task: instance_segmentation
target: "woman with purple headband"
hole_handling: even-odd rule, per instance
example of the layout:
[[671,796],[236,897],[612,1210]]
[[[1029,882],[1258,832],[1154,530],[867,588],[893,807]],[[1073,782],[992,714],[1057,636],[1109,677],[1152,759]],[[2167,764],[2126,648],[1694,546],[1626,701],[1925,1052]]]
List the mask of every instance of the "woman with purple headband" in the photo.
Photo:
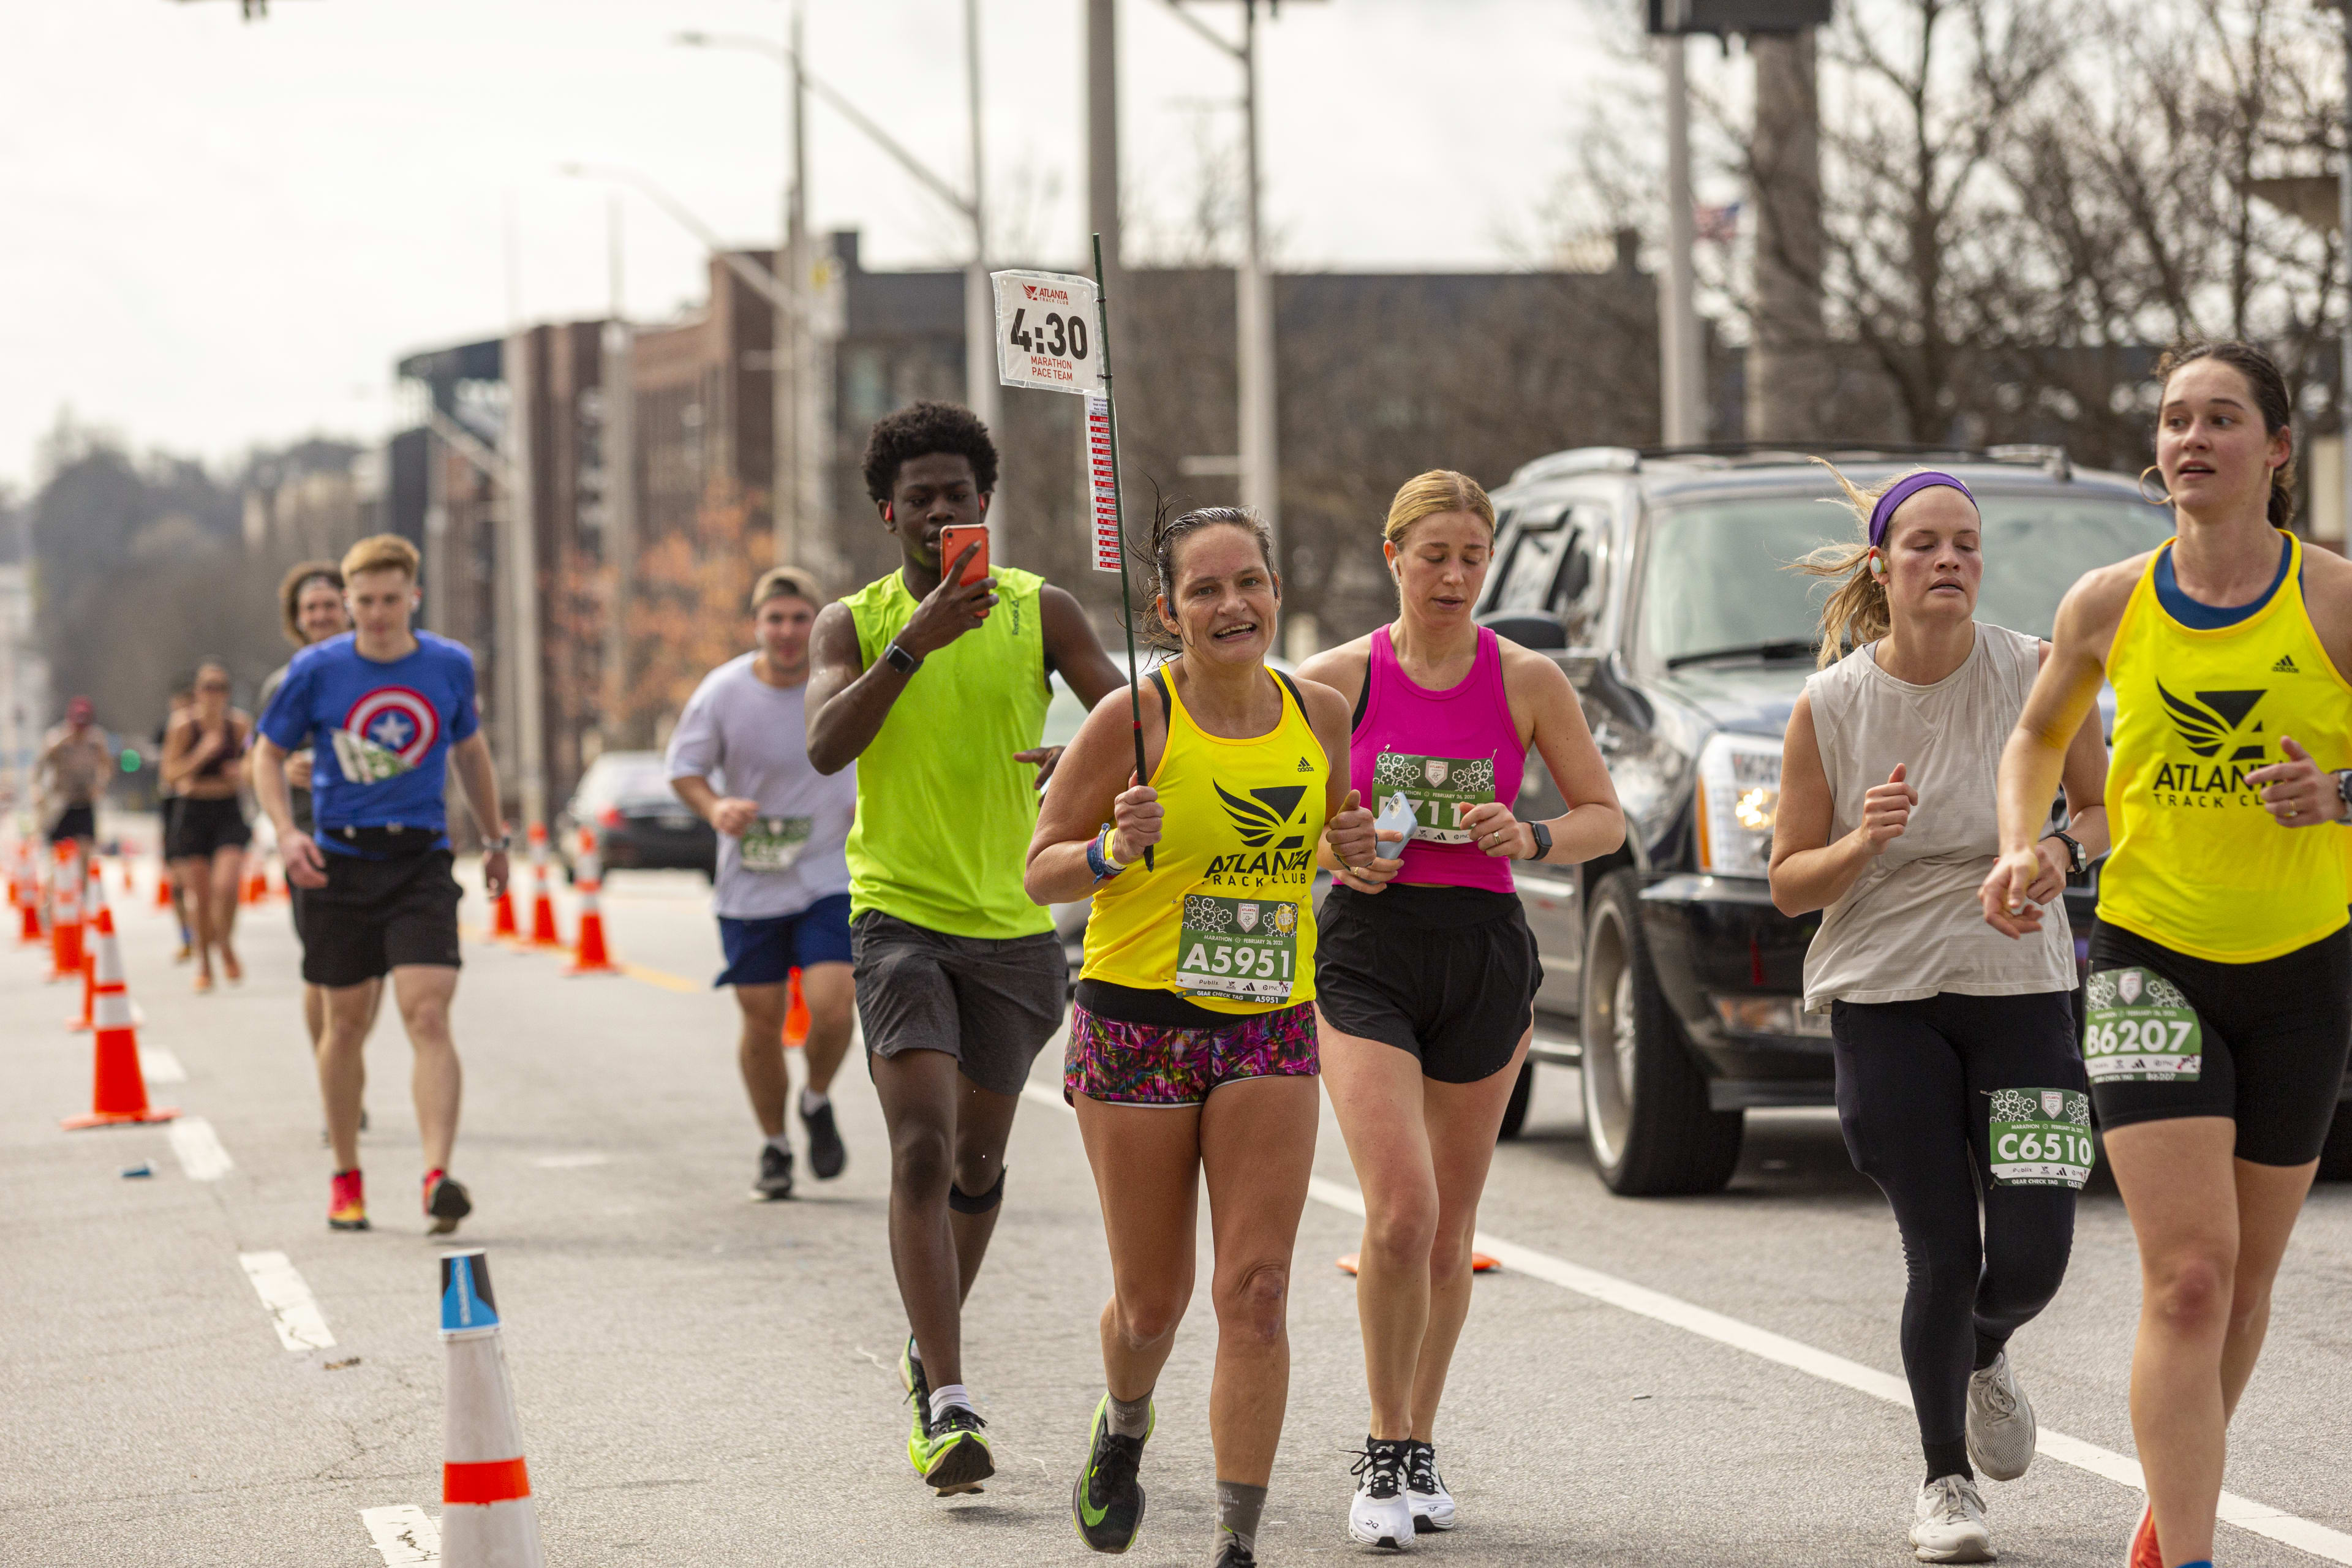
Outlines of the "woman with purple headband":
[[1830,468],[1863,525],[1863,540],[1814,552],[1794,568],[1840,581],[1823,606],[1820,661],[1787,727],[1770,876],[1775,904],[1787,915],[1822,911],[1805,962],[1805,1008],[1830,1013],[1840,1121],[1853,1163],[1885,1192],[1902,1234],[1908,1279],[1899,1340],[1927,1463],[1909,1538],[1921,1562],[1984,1562],[1993,1556],[1975,1472],[2003,1481],[2022,1476],[2035,1452],[2036,1422],[2004,1347],[2057,1291],[2070,1255],[2075,1198],[2092,1163],[2086,1079],[2074,1040],[2074,951],[2060,896],[2068,877],[2106,848],[2104,747],[2095,711],[2074,736],[2063,769],[2070,826],[2042,839],[2030,897],[2049,912],[2032,938],[2013,942],[1985,924],[1977,889],[1999,856],[1996,777],[2001,752],[2050,647],[2037,637],[1973,620],[1981,572],[1979,514],[1963,480],[1922,469],[1866,492]]

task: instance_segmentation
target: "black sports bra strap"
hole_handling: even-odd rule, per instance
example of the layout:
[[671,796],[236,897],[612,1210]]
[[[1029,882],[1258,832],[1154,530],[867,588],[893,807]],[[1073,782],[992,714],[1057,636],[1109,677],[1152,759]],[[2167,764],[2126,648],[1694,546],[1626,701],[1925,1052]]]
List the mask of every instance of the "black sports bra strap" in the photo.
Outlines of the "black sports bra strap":
[[1296,684],[1288,675],[1269,666],[1268,669],[1288,692],[1293,701],[1297,707],[1302,719],[1307,716],[1303,700]]
[[1360,688],[1353,707],[1350,719],[1350,734],[1360,730],[1366,715],[1373,673],[1371,662],[1368,657],[1363,684]]
[[1155,668],[1148,673],[1147,678],[1155,689],[1161,706],[1164,723],[1171,718],[1173,710],[1163,669]]

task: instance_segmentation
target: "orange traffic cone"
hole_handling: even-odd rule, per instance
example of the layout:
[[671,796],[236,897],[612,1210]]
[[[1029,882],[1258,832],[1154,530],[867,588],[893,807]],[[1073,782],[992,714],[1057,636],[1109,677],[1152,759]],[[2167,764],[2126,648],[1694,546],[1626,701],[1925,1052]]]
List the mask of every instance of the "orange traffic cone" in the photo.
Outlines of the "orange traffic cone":
[[43,890],[38,873],[38,868],[28,844],[20,840],[18,859],[22,869],[21,881],[22,898],[18,906],[20,916],[19,946],[37,945],[45,940],[41,915]]
[[490,934],[492,940],[513,942],[520,936],[510,885],[502,887],[492,903],[493,923]]
[[16,850],[9,864],[7,897],[11,909],[21,907],[24,900],[23,875],[25,864],[25,841],[19,838],[16,845]]
[[535,948],[559,948],[563,945],[557,929],[548,874],[547,831],[542,825],[533,824],[529,831],[535,882],[530,946]]
[[76,1130],[109,1124],[168,1121],[179,1115],[178,1108],[152,1108],[148,1100],[138,1053],[135,1026],[110,909],[100,905],[95,929],[96,996],[95,1007],[95,1069],[93,1108],[89,1114],[63,1121],[63,1128]]
[[793,967],[788,973],[788,1006],[782,1037],[784,1046],[789,1048],[803,1046],[809,1033],[810,1020],[803,992],[802,973],[798,967]]
[[153,907],[159,910],[169,910],[173,906],[173,881],[168,862],[159,858],[156,893]]
[[572,963],[564,973],[572,976],[618,972],[608,955],[599,905],[602,869],[595,858],[594,839],[590,830],[583,829],[574,885],[580,898],[578,937]]
[[266,901],[268,896],[268,880],[265,862],[257,858],[251,864],[251,870],[245,882],[243,902],[248,905],[257,905]]
[[471,1249],[441,1255],[441,1337],[447,1350],[447,1390],[445,1423],[444,1510],[440,1521],[443,1563],[471,1568],[541,1568],[543,1558],[511,1386],[500,1345],[500,1324],[482,1250]]
[[80,973],[84,936],[82,928],[81,881],[73,869],[74,846],[68,841],[58,844],[52,886],[51,936],[53,966],[49,981],[77,978]]
[[[82,1010],[79,1018],[68,1021],[69,1032],[85,1032],[93,1028],[96,984],[96,943],[85,941],[82,971],[84,980]],[[94,923],[100,914],[109,910],[104,882],[99,861],[94,855],[90,859],[85,904]]]

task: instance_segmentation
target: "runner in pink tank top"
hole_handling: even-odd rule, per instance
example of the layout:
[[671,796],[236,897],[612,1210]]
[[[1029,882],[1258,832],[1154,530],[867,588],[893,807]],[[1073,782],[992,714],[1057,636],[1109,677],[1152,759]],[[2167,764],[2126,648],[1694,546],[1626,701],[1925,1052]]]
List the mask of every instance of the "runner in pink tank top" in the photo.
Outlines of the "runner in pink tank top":
[[[1495,511],[1475,480],[1442,469],[1409,480],[1391,503],[1383,548],[1401,601],[1396,623],[1307,660],[1298,678],[1333,688],[1351,701],[1350,774],[1365,807],[1411,829],[1385,836],[1402,854],[1366,864],[1342,864],[1325,843],[1319,858],[1337,878],[1318,916],[1317,1001],[1322,1073],[1364,1193],[1367,1217],[1358,1286],[1370,1405],[1370,1428],[1347,1532],[1362,1545],[1409,1546],[1416,1531],[1452,1529],[1456,1518],[1430,1438],[1451,1352],[1468,1311],[1476,1205],[1501,1121],[1524,1064],[1542,963],[1514,886],[1511,859],[1539,859],[1562,867],[1614,851],[1623,841],[1623,818],[1570,683],[1549,658],[1503,641],[1471,619],[1494,550]],[[1513,813],[1532,745],[1570,806],[1549,822],[1520,822]]]
[[1417,686],[1400,668],[1388,626],[1370,633],[1369,668],[1351,742],[1351,774],[1376,816],[1402,795],[1414,811],[1415,823],[1396,879],[1406,884],[1455,886],[1515,893],[1509,858],[1492,856],[1475,844],[1464,819],[1476,805],[1517,799],[1527,755],[1505,689],[1499,638],[1490,628],[1476,628],[1477,649],[1471,672],[1461,683],[1439,692]]

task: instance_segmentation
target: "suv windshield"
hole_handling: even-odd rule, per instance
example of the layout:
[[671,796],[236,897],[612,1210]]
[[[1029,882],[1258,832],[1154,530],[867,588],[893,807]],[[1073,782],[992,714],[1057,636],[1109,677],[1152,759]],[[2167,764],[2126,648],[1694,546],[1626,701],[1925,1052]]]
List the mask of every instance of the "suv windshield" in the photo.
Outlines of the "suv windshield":
[[[1811,658],[1821,608],[1835,583],[1786,570],[1787,564],[1824,542],[1854,538],[1854,523],[1843,502],[1796,495],[1700,502],[1664,512],[1649,540],[1639,618],[1641,652],[1652,662],[1669,663],[1723,650],[1771,658]],[[1979,495],[1984,570],[1976,618],[2046,638],[2062,595],[2084,572],[2153,547],[2172,533],[2171,512],[2123,498],[2054,491]]]

